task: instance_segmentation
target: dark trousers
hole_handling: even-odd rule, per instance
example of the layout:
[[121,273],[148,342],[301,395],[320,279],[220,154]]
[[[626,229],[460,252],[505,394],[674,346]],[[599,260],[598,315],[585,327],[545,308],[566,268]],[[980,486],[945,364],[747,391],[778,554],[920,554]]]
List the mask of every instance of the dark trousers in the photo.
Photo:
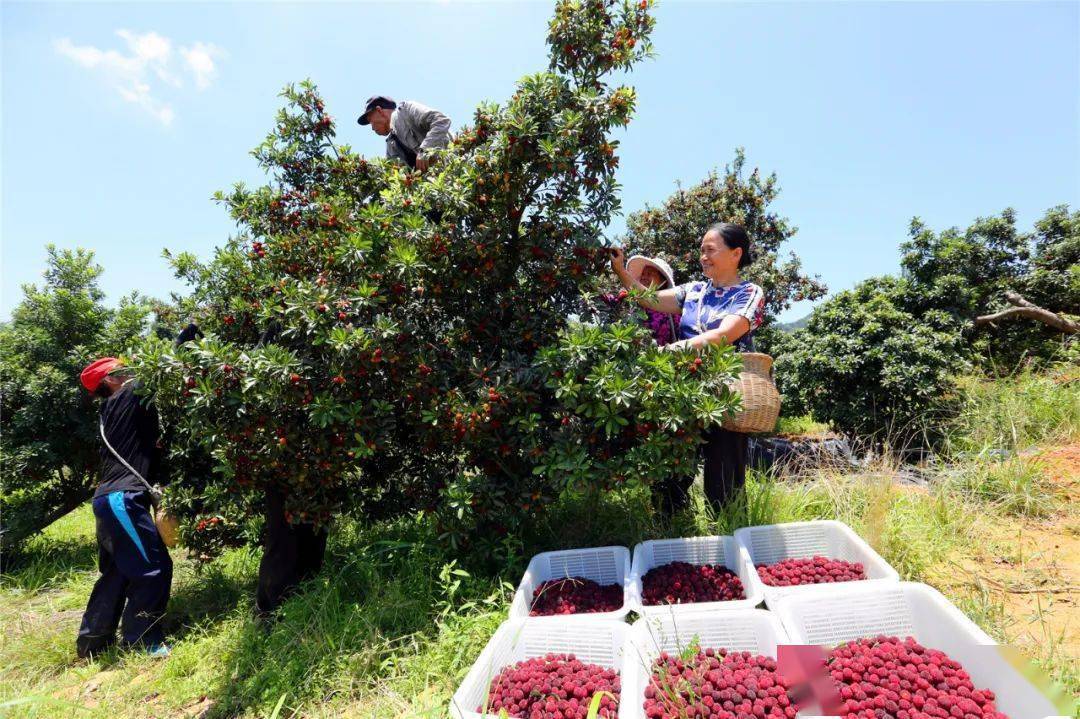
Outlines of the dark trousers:
[[295,589],[298,584],[314,576],[321,568],[326,550],[327,532],[325,526],[319,529],[310,524],[291,524],[285,519],[284,498],[279,492],[267,491],[266,498],[265,544],[259,570],[256,604],[259,613],[268,614],[276,610],[280,605]]
[[[746,434],[729,431],[718,427],[706,431],[701,453],[704,459],[704,488],[706,497],[712,508],[717,509],[735,497],[744,486],[748,454],[748,438]],[[688,491],[693,482],[693,476],[669,478],[653,485],[654,502],[661,512],[669,516],[684,508],[688,501]]]
[[92,504],[96,522],[100,575],[91,593],[76,642],[78,655],[84,657],[102,652],[115,641],[116,630],[120,625],[123,643],[130,645],[141,644],[151,646],[162,642],[163,634],[160,623],[170,595],[173,566],[167,550],[158,533],[150,511],[149,497],[146,492],[114,492],[94,499]]

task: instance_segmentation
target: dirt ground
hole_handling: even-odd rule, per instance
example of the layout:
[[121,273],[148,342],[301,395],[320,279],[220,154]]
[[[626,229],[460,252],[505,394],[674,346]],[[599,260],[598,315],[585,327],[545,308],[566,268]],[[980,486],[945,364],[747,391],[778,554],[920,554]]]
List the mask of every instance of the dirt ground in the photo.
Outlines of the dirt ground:
[[950,570],[956,570],[948,584],[964,586],[987,597],[1000,608],[988,611],[1001,611],[1011,641],[1035,656],[1048,656],[1055,653],[1080,660],[1080,512],[1080,442],[1040,452],[1038,458],[1047,479],[1059,488],[1064,505],[1055,515],[1043,520],[996,522],[988,528],[990,540],[960,561],[950,561],[949,566],[941,568],[943,577]]

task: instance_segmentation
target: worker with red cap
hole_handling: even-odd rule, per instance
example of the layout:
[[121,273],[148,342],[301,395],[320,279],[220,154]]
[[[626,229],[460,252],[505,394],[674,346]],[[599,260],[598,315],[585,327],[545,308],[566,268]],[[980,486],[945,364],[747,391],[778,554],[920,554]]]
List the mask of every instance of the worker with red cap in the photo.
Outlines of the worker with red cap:
[[107,357],[94,361],[81,372],[80,380],[87,391],[103,399],[99,427],[102,459],[101,480],[92,501],[98,543],[100,575],[92,591],[83,617],[76,644],[79,657],[98,655],[113,644],[119,625],[123,646],[141,649],[152,656],[167,656],[170,650],[164,643],[161,622],[170,594],[173,566],[166,547],[157,530],[151,511],[151,484],[158,479],[161,454],[157,412],[138,392],[138,383],[116,358]]

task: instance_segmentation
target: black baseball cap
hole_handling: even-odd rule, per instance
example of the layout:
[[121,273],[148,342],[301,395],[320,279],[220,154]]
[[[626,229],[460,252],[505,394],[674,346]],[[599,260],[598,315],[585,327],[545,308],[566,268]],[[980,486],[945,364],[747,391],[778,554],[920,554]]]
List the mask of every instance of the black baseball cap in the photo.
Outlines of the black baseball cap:
[[392,98],[385,96],[371,96],[366,102],[366,106],[364,112],[357,120],[358,124],[363,125],[368,125],[369,123],[367,116],[370,111],[377,108],[395,109],[398,105]]

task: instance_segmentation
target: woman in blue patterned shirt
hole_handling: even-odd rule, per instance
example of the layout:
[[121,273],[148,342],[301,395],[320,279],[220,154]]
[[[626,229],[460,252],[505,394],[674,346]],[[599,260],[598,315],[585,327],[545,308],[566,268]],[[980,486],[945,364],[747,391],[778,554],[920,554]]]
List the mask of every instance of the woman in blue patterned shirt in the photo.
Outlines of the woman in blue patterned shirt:
[[[637,301],[645,308],[672,314],[681,313],[678,342],[666,345],[665,349],[701,348],[711,344],[730,343],[740,352],[753,352],[753,333],[761,324],[764,313],[764,295],[761,287],[740,278],[739,271],[751,263],[750,241],[744,227],[729,223],[717,223],[708,228],[701,240],[700,261],[705,280],[691,282],[658,292],[652,297],[638,296]],[[702,452],[704,456],[704,490],[709,503],[716,508],[733,498],[744,486],[747,457],[747,435],[714,427],[706,431]],[[665,514],[671,514],[685,506],[692,477],[674,477],[654,486],[654,496]],[[612,248],[612,268],[626,289],[643,290],[644,286],[627,272],[622,248]]]

